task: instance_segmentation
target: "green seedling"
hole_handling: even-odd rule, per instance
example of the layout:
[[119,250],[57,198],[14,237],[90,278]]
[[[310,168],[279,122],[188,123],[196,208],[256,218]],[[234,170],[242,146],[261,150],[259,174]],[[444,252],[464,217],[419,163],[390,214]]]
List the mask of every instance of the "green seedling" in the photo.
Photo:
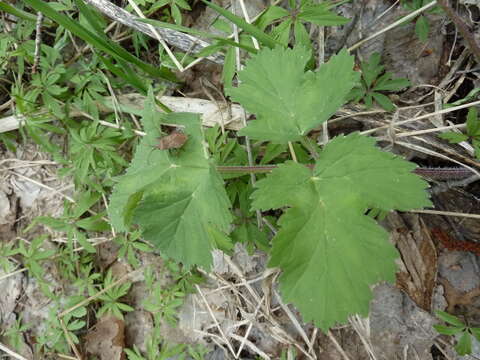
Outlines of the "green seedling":
[[451,336],[455,336],[457,340],[457,344],[455,345],[455,349],[458,355],[468,355],[472,353],[472,337],[474,341],[480,341],[480,327],[471,327],[467,325],[463,322],[457,317],[442,311],[437,310],[435,312],[438,318],[444,321],[448,325],[443,325],[437,324],[433,326],[438,333],[441,334]]
[[448,141],[453,144],[457,144],[461,142],[470,141],[474,149],[475,155],[477,159],[480,159],[480,122],[478,118],[478,111],[476,107],[470,107],[467,115],[466,128],[466,133],[456,132],[445,132],[439,135],[439,137]]
[[98,296],[98,300],[102,303],[96,314],[97,318],[99,318],[103,315],[110,314],[120,319],[123,319],[123,313],[135,310],[130,306],[122,302],[121,300],[128,292],[132,284],[128,282],[114,286],[112,286],[116,279],[113,276],[111,271],[109,270],[106,275],[103,281],[103,289],[109,288],[108,290]]
[[388,111],[394,111],[396,107],[388,97],[382,92],[392,92],[399,91],[409,86],[410,82],[405,78],[392,79],[393,74],[389,72],[384,72],[384,66],[380,64],[381,55],[377,53],[371,55],[369,60],[361,63],[362,78],[361,79],[360,84],[353,89],[350,95],[350,99],[354,102],[363,101],[363,102],[367,108],[371,108],[374,102],[378,103],[382,108]]
[[[430,26],[428,18],[423,14],[415,18],[413,21],[415,21],[415,33],[420,41],[425,42],[428,40],[428,36],[430,31]],[[414,11],[419,9],[431,2],[430,0],[402,0],[401,2],[404,8],[410,11]],[[428,11],[430,13],[438,13],[440,10],[440,8],[436,6]]]

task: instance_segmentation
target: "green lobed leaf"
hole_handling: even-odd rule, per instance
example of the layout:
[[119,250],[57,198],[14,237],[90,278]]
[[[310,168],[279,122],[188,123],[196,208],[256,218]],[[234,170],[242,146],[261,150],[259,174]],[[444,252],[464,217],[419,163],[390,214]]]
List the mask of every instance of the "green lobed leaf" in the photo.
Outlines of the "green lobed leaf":
[[417,20],[415,26],[415,32],[421,42],[426,42],[428,39],[429,27],[429,23],[426,17],[424,16],[420,16]]
[[474,148],[476,158],[479,159],[480,159],[480,140],[473,138],[472,140],[472,144]]
[[271,6],[266,9],[266,11],[257,19],[256,23],[257,27],[263,31],[266,27],[274,22],[274,21],[284,17],[288,17],[289,16],[289,12],[285,9],[281,7],[277,6]]
[[[118,231],[127,231],[130,220],[143,230],[143,236],[157,247],[163,254],[184,264],[187,268],[198,264],[208,269],[212,263],[211,252],[218,237],[215,231],[228,232],[232,218],[229,210],[230,205],[221,176],[217,173],[215,165],[206,153],[200,119],[197,114],[183,113],[175,113],[159,116],[155,108],[153,95],[150,94],[146,103],[142,120],[147,134],[138,146],[130,167],[115,186],[110,200],[109,213],[112,224]],[[158,126],[154,122],[160,118],[164,124],[177,124],[183,126],[188,139],[184,146],[175,153],[153,148],[158,142]]]
[[475,87],[477,88],[472,89],[467,95],[458,100],[451,103],[444,104],[443,108],[448,108],[461,105],[475,100],[477,96],[480,91],[480,87]]
[[478,133],[480,129],[480,122],[478,118],[478,112],[476,107],[470,107],[467,115],[467,119],[466,124],[467,134],[470,136],[478,136]]
[[344,50],[334,56],[316,72],[304,71],[305,67],[311,56],[309,51],[302,47],[297,47],[293,49],[285,49],[278,47],[274,49],[263,49],[260,53],[248,60],[245,69],[239,73],[240,85],[236,88],[226,89],[227,93],[233,100],[238,102],[250,112],[256,115],[256,120],[250,121],[247,127],[240,131],[240,135],[245,135],[257,140],[270,141],[277,143],[286,143],[290,141],[298,141],[312,129],[325,121],[341,106],[346,102],[347,96],[358,80],[358,74],[353,71],[353,58]]
[[446,312],[440,310],[436,310],[435,312],[436,316],[445,322],[451,325],[464,328],[465,326],[465,324],[457,317]]
[[368,62],[362,62],[361,65],[362,75],[368,89],[373,83],[373,81],[384,71],[384,66],[380,65],[381,55],[378,53],[373,53],[369,58]]
[[325,330],[355,313],[366,315],[372,295],[370,285],[383,280],[395,281],[395,259],[398,255],[394,247],[388,240],[388,233],[371,218],[365,215],[366,210],[373,207],[387,211],[392,209],[407,210],[431,205],[426,190],[428,184],[412,172],[416,166],[390,153],[381,151],[374,146],[376,140],[354,133],[347,136],[337,137],[325,146],[313,170],[291,161],[281,165],[257,183],[257,189],[252,196],[254,209],[266,210],[290,207],[279,220],[280,230],[274,238],[269,267],[281,267],[280,288],[284,300],[293,303],[301,312],[305,321],[314,321],[315,325]]
[[476,341],[480,342],[480,328],[470,328],[470,331],[474,337],[475,337]]
[[298,21],[294,23],[294,25],[295,43],[304,47],[310,50],[312,47],[310,36],[305,27],[301,22]]
[[468,136],[462,133],[458,132],[445,132],[443,133],[438,135],[438,137],[449,141],[451,143],[455,144],[464,141],[468,140]]
[[395,106],[390,99],[386,95],[376,92],[372,92],[371,94],[372,96],[379,105],[384,109],[388,111],[394,111],[396,107]]
[[410,85],[410,81],[408,79],[402,78],[395,79],[391,79],[392,75],[392,74],[387,72],[383,75],[377,80],[375,85],[372,90],[379,91],[399,91],[409,86]]
[[460,327],[456,327],[450,326],[441,325],[435,324],[437,325],[433,325],[434,329],[440,334],[447,335],[454,335],[459,333],[465,330],[465,328],[464,326]]
[[455,349],[458,355],[467,355],[471,354],[472,350],[472,345],[471,336],[466,330],[459,339],[456,345],[455,344]]
[[327,2],[326,3],[314,4],[309,4],[305,6],[302,6],[300,13],[299,12],[298,17],[301,21],[305,21],[313,23],[319,26],[328,26],[343,25],[349,22],[351,20],[344,17],[337,15],[329,9],[333,6]]
[[225,56],[225,60],[222,72],[222,81],[225,88],[231,87],[232,86],[232,82],[235,75],[236,70],[235,57],[235,48],[233,47],[229,47]]
[[271,33],[278,42],[284,46],[287,47],[289,43],[292,24],[292,20],[293,19],[289,18],[288,19],[284,21],[278,25],[273,28]]

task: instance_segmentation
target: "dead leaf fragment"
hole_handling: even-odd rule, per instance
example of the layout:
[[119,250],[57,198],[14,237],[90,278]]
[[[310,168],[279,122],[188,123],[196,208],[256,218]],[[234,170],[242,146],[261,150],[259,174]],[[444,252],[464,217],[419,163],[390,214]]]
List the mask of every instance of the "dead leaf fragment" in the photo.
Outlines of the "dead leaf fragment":
[[397,274],[397,285],[406,292],[417,305],[424,310],[430,311],[431,307],[433,294],[436,283],[437,266],[437,258],[436,249],[431,238],[428,230],[422,219],[416,214],[400,216],[398,213],[392,212],[387,218],[392,229],[392,239],[400,253],[402,261],[399,272]]

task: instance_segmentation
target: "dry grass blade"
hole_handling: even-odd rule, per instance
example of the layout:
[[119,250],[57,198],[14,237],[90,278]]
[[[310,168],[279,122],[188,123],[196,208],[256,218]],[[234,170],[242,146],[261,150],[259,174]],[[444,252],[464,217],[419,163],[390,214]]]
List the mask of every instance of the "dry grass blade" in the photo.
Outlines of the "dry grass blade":
[[262,351],[251,342],[235,334],[232,334],[229,336],[236,340],[241,341],[245,341],[245,344],[255,353],[263,359],[268,360],[272,359],[267,355],[267,354]]
[[[436,112],[430,113],[423,115],[410,119],[405,120],[396,122],[396,126],[405,124],[425,119],[441,114],[444,114],[471,107],[473,106],[480,105],[480,100],[478,101],[472,102],[465,104],[445,109]],[[388,129],[390,125],[385,125],[379,127],[361,132],[362,135],[372,134],[379,130]]]
[[[184,68],[177,59],[162,37],[159,33],[151,24],[147,24],[148,27],[162,46],[171,60],[175,65],[180,72],[182,72],[185,70]],[[135,11],[140,18],[144,19],[146,18],[143,13],[133,0],[127,0],[130,5]]]
[[60,319],[60,323],[66,339],[69,345],[76,357],[76,359],[81,360],[83,359],[76,346],[73,342],[70,336],[63,320],[64,319]]
[[345,360],[351,360],[340,345],[330,330],[327,333],[327,335],[332,342],[343,358]]
[[[305,332],[305,331],[298,321],[294,314],[291,312],[287,305],[285,305],[280,296],[276,290],[273,290],[274,293],[276,298],[284,312],[285,312],[292,323],[304,341],[307,345],[309,349],[313,349],[313,344],[311,344],[310,340]],[[309,353],[309,358],[313,359],[317,359],[317,358],[314,352],[310,355]]]
[[12,272],[6,274],[0,277],[0,281],[2,281],[10,277],[20,273],[24,272],[28,270],[27,268],[23,268],[16,270]]
[[232,355],[236,358],[236,354],[232,346],[215,316],[210,306],[201,289],[198,285],[195,285],[197,291],[200,295],[214,323],[218,330],[221,335],[223,341],[224,341]]
[[23,175],[17,172],[12,171],[10,170],[11,173],[23,179],[49,191],[56,193],[62,197],[70,202],[75,203],[75,200],[67,195],[63,194],[62,192],[48,186],[40,182]]
[[349,48],[348,49],[350,52],[356,49],[365,43],[390,30],[414,18],[423,12],[427,10],[436,5],[436,1],[433,1],[414,11],[408,15],[402,18],[388,26],[366,38],[361,40]]
[[6,346],[1,343],[0,344],[0,350],[4,352],[8,355],[17,360],[29,360],[15,352]]
[[378,360],[374,352],[373,347],[370,341],[370,336],[369,323],[368,319],[362,320],[359,315],[353,315],[349,320],[352,327],[359,337],[363,345],[371,360]]
[[480,214],[460,213],[456,212],[442,211],[436,210],[420,209],[418,210],[410,210],[409,212],[413,213],[417,213],[430,214],[447,216],[462,217],[467,218],[480,219]]
[[439,132],[443,132],[444,130],[461,129],[465,128],[467,124],[458,124],[456,125],[445,126],[428,129],[405,132],[395,134],[395,138],[399,138],[412,136],[425,134]]
[[257,305],[257,306],[253,314],[250,319],[247,320],[249,325],[248,326],[247,330],[245,333],[245,335],[242,340],[236,355],[238,359],[248,339],[248,338],[253,327],[253,322],[255,319],[261,307],[263,301]]

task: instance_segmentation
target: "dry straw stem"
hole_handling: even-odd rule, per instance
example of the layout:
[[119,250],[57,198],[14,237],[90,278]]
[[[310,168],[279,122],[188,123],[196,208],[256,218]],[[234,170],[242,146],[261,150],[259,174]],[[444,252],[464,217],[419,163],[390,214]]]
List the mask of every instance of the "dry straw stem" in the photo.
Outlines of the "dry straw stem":
[[462,35],[465,41],[467,42],[468,46],[474,55],[478,63],[480,63],[480,48],[477,43],[473,35],[469,30],[465,23],[448,4],[447,0],[437,0],[438,4],[444,11]]
[[[452,344],[449,343],[444,340],[440,337],[437,337],[434,343],[434,344],[439,351],[444,355],[447,360],[455,360],[457,359],[457,355],[453,358],[447,354],[447,350],[451,356],[452,354]],[[439,344],[441,344],[446,348],[441,348],[443,347]]]
[[[226,128],[233,130],[238,130],[245,126],[244,121],[245,117],[243,108],[235,104],[231,105],[230,108],[218,106],[215,102],[203,99],[166,96],[162,96],[157,99],[175,112],[189,112],[201,114],[203,126],[214,126],[221,123],[222,119],[228,119],[225,123]],[[106,97],[102,103],[96,102],[99,109],[102,114],[108,114],[116,110],[120,112],[139,112],[144,108],[145,96],[135,93],[119,95],[117,101],[110,97]],[[15,130],[24,125],[25,117],[21,115],[12,115],[0,119],[0,133]],[[80,110],[72,109],[68,116],[75,118],[80,117],[92,118],[90,115]],[[113,128],[124,129],[117,124],[111,123],[104,121],[98,121],[101,125]],[[31,115],[31,117],[46,116],[46,112]],[[146,134],[138,129],[133,131],[138,135],[142,136]],[[53,117],[49,120],[54,121]],[[162,113],[161,109],[157,109]],[[119,106],[116,106],[116,101]]]
[[[338,113],[344,113],[347,115],[338,115],[337,117],[329,119],[328,122],[329,124],[337,122],[343,120],[360,116],[365,116],[385,113],[389,113],[389,111],[380,108],[373,110],[363,111],[359,111],[360,107],[353,105],[355,106],[352,110],[351,106],[346,107],[339,109]],[[414,105],[403,107],[398,107],[397,110],[400,111],[409,110],[413,109],[426,107],[434,104],[432,101],[427,103]]]
[[60,319],[60,324],[64,333],[65,339],[66,337],[67,342],[78,360],[82,360],[83,359],[81,355],[71,338],[69,334],[63,319]]
[[[232,284],[231,282],[224,279],[219,275],[214,273],[208,273],[200,269],[199,270],[201,273],[210,278],[225,285],[211,291],[212,293],[220,290],[218,289],[230,289],[235,294],[243,299],[243,301],[239,306],[245,306],[241,304],[246,304],[254,309],[258,309],[258,318],[263,318],[270,323],[269,328],[271,332],[271,336],[280,342],[286,345],[293,345],[308,358],[312,360],[314,359],[309,353],[309,352],[302,347],[300,343],[290,336],[275,319],[275,318],[270,312],[270,307],[260,306],[264,301],[249,284],[254,281],[247,281],[244,275],[235,263],[231,260],[229,256],[224,255],[224,258],[233,272],[239,279],[236,281],[241,283],[239,284]],[[238,285],[244,285],[252,299],[239,292]],[[273,273],[277,273],[277,270],[267,269],[265,273],[262,277],[269,276]],[[255,281],[259,281],[258,277]],[[210,334],[209,335],[214,336],[214,334]]]
[[[75,203],[75,200],[67,195],[64,194],[60,191],[46,185],[40,182],[23,175],[17,172],[10,170],[11,173],[15,176],[17,176],[25,180],[42,188],[55,193],[59,195],[63,198],[72,203]],[[96,213],[93,214],[96,215]]]
[[462,213],[435,210],[423,209],[420,209],[416,210],[412,210],[408,212],[415,213],[421,213],[425,214],[442,215],[447,216],[462,217],[467,218],[480,219],[480,214]]
[[35,39],[34,61],[31,72],[34,74],[36,73],[40,62],[40,51],[42,36],[41,31],[42,27],[43,15],[41,12],[37,12],[36,30]]
[[[476,101],[449,108],[434,112],[419,116],[414,118],[396,122],[395,124],[396,126],[405,124],[425,119],[441,114],[444,114],[471,107],[473,106],[480,105],[480,100]],[[380,130],[388,129],[391,125],[385,125],[376,128],[367,130],[360,133],[360,134],[365,135],[374,133]]]
[[20,273],[24,272],[28,270],[27,268],[23,268],[16,270],[6,274],[0,277],[0,282],[10,277]]
[[[183,66],[177,59],[162,37],[154,26],[150,24],[147,24],[148,27],[162,46],[172,61],[180,72],[184,72],[186,70]],[[143,13],[133,0],[127,0],[132,7],[140,18],[146,19]],[[193,63],[189,64],[189,67],[193,66],[193,64],[196,64],[204,58],[198,58]]]
[[[268,360],[272,359],[267,355],[267,354],[262,351],[251,342],[240,336],[235,334],[232,334],[229,336],[236,340],[240,341],[244,341],[247,346],[254,352],[263,359]],[[238,358],[240,357],[236,357],[236,359]]]
[[244,347],[248,340],[251,330],[253,327],[253,319],[255,319],[261,307],[262,303],[260,302],[257,306],[253,314],[250,319],[245,320],[246,323],[248,323],[248,327],[238,349],[237,354],[236,352],[236,357],[239,358],[242,351]]
[[62,359],[71,360],[79,360],[75,357],[73,357],[68,355],[57,353],[58,358]]
[[361,40],[349,48],[348,47],[348,51],[350,52],[356,49],[365,43],[386,32],[410,20],[414,18],[423,12],[427,10],[436,5],[436,1],[432,1],[426,5],[414,11],[408,15],[402,18],[388,26],[366,38]]
[[[285,303],[282,300],[280,296],[277,291],[273,288],[273,292],[280,306],[287,315],[290,320],[304,341],[307,345],[309,349],[312,349],[313,345],[305,332],[305,331],[295,316]],[[314,352],[312,352],[312,356],[315,360],[317,358]]]
[[225,334],[222,328],[218,322],[218,321],[213,313],[213,312],[201,289],[198,285],[195,285],[197,291],[200,295],[214,323],[218,330],[221,335],[223,341],[224,341],[232,355],[237,359],[236,354],[231,344]]
[[344,360],[351,360],[340,345],[330,330],[327,333],[327,335],[341,355]]
[[[38,186],[47,190],[55,193],[59,195],[66,200],[72,203],[76,203],[76,201],[72,198],[58,190],[48,186],[40,182],[23,175],[17,172],[10,170],[10,172],[14,175],[19,177]],[[87,212],[93,215],[97,215],[98,213],[88,208]],[[106,217],[102,217],[102,220],[108,222],[110,221]]]
[[23,165],[18,165],[5,168],[0,168],[0,172],[1,172],[23,168],[38,166],[43,166],[47,165],[58,166],[59,164],[53,161],[45,160],[24,160],[13,158],[10,158],[6,159],[0,160],[0,166],[4,163],[11,162],[15,162],[26,163]]
[[446,130],[459,129],[465,128],[467,124],[458,124],[456,125],[444,126],[435,128],[405,132],[395,134],[395,138],[399,138],[412,136],[425,134],[437,132],[442,132]]
[[17,360],[29,360],[15,352],[6,346],[4,344],[0,343],[0,350],[4,352],[8,355]]
[[[446,154],[451,156],[438,156],[438,153],[434,151],[430,151],[424,147],[419,146],[418,150],[427,154],[430,155],[439,157],[445,160],[451,161],[461,165],[463,167],[469,169],[469,167],[463,164],[467,164],[476,168],[480,168],[480,163],[473,159],[469,157],[463,155],[453,150],[452,150],[450,146],[445,146],[444,144],[417,136],[413,136],[412,138],[418,141],[426,144],[430,147],[433,147],[444,152]],[[460,159],[464,163],[459,163],[452,160],[451,157]],[[397,144],[401,142],[396,141]],[[427,150],[427,152],[421,150]]]
[[349,322],[352,327],[359,337],[363,345],[371,360],[378,360],[375,354],[373,347],[371,343],[371,338],[370,334],[369,321],[368,319],[363,319],[357,314],[350,317]]

